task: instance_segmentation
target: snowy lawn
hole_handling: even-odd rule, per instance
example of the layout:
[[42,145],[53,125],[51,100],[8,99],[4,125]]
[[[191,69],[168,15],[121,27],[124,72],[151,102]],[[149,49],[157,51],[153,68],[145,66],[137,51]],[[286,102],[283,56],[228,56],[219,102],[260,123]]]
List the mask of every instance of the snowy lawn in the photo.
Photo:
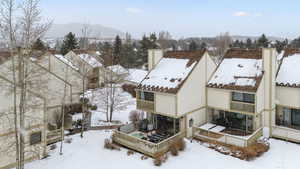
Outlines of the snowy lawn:
[[[70,136],[74,141],[70,144],[64,144],[64,154],[60,157],[58,148],[50,153],[51,156],[44,160],[36,161],[26,165],[25,168],[30,169],[149,169],[158,168],[153,165],[153,159],[141,160],[141,154],[136,153],[130,156],[127,156],[127,150],[123,148],[119,151],[107,150],[103,148],[104,139],[111,137],[111,132],[99,131],[91,131],[84,133],[86,134],[82,140],[79,135]],[[249,162],[240,160],[233,157],[221,154],[200,144],[195,141],[192,143],[188,142],[186,150],[182,152],[176,157],[170,156],[166,163],[163,163],[160,168],[165,169],[227,169],[225,168],[234,169],[295,169],[299,168],[299,161],[300,145],[273,139],[269,140],[271,145],[270,150],[261,157]]]
[[119,90],[120,98],[122,99],[121,103],[123,108],[121,110],[120,108],[114,112],[113,117],[113,121],[115,122],[109,123],[106,122],[106,117],[105,108],[103,105],[103,89],[97,89],[93,91],[89,91],[87,95],[90,99],[92,103],[92,104],[97,105],[97,110],[95,111],[91,111],[92,113],[92,119],[91,126],[93,127],[100,126],[104,126],[117,124],[124,123],[122,124],[129,123],[129,112],[136,109],[136,99],[132,97],[129,93],[125,92],[120,88],[117,90]]

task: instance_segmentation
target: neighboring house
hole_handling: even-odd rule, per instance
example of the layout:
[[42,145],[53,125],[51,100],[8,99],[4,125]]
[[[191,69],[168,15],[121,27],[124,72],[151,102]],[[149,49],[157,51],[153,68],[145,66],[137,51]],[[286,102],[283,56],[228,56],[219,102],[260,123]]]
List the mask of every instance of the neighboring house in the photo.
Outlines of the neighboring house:
[[287,49],[278,56],[279,63],[279,70],[277,74],[276,83],[276,100],[274,104],[276,104],[276,116],[274,113],[273,118],[275,122],[272,123],[272,136],[275,137],[300,143],[300,66],[299,68],[300,62],[300,49]]
[[[25,126],[26,130],[23,132],[25,136],[25,161],[28,162],[38,159],[41,159],[47,155],[47,138],[46,140],[47,127],[44,122],[46,115],[45,108],[46,102],[44,98],[38,94],[33,90],[27,89],[27,98],[32,98],[27,100],[27,107],[25,117]],[[13,82],[0,74],[0,89],[1,87],[0,96],[0,146],[0,168],[6,169],[15,167],[16,162],[16,152],[14,120],[13,107]],[[20,97],[19,92],[16,96]],[[21,89],[17,88],[18,92]],[[17,108],[19,105],[17,103]]]
[[207,113],[206,117],[207,123],[196,127],[198,131],[194,133],[195,137],[204,138],[238,146],[245,147],[255,142],[257,138],[263,134],[263,127],[265,130],[265,134],[270,135],[270,127],[269,123],[271,119],[270,115],[274,113],[275,109],[274,105],[275,97],[275,70],[277,52],[273,49],[257,49],[253,50],[233,49],[228,50],[220,64],[210,79],[207,85]]
[[[46,155],[46,146],[47,144],[61,139],[61,130],[49,131],[47,125],[53,121],[51,118],[54,113],[61,113],[62,104],[70,104],[72,101],[72,86],[62,78],[57,75],[54,70],[58,70],[60,68],[52,67],[56,61],[49,58],[49,64],[46,66],[39,63],[39,57],[31,57],[26,60],[28,67],[28,74],[26,78],[27,84],[27,98],[26,107],[27,107],[25,120],[26,130],[25,134],[26,146],[26,161],[30,161],[34,159],[40,159]],[[1,92],[0,96],[1,100],[0,112],[1,114],[0,118],[1,122],[0,141],[1,149],[8,148],[9,153],[13,156],[7,156],[5,151],[0,151],[0,153],[5,153],[5,155],[1,154],[0,167],[13,167],[15,160],[14,138],[13,111],[13,82],[11,57],[0,65]],[[14,56],[16,65],[17,67],[18,55]],[[18,68],[16,73],[18,76]],[[65,94],[65,101],[63,99]],[[18,91],[17,95],[20,95]]]
[[171,143],[186,136],[191,138],[193,134],[193,126],[205,123],[205,118],[206,92],[205,87],[209,78],[215,69],[216,65],[205,50],[192,52],[180,51],[163,53],[163,50],[149,50],[148,61],[149,74],[141,81],[137,88],[137,108],[146,112],[147,118],[142,121],[137,129],[132,124],[122,127],[114,133],[113,140],[118,143],[151,156],[156,157],[169,150]]
[[128,75],[125,80],[127,81],[124,83],[134,85],[136,86],[145,78],[148,73],[148,71],[140,69],[129,69],[128,71]]
[[116,65],[107,66],[104,70],[103,75],[104,73],[104,81],[106,82],[110,82],[112,81],[114,83],[121,83],[126,82],[126,79],[127,81],[129,75],[129,71],[122,66],[118,64]]
[[104,68],[101,62],[100,53],[98,52],[82,50],[73,50],[75,51],[71,51],[64,56],[67,59],[71,62],[76,65],[77,69],[78,68],[82,75],[86,76],[88,80],[87,83],[87,87],[90,89],[94,89],[103,86],[104,79],[102,73],[103,75]]

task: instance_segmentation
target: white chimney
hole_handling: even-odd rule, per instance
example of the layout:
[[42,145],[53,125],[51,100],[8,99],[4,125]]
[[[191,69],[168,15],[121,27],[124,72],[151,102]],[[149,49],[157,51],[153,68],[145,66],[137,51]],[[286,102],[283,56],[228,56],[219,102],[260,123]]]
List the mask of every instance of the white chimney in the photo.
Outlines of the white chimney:
[[263,48],[262,51],[263,66],[264,74],[263,82],[264,86],[264,107],[265,111],[263,116],[265,129],[264,133],[268,134],[268,136],[271,136],[272,128],[271,128],[275,123],[275,109],[276,105],[275,101],[276,97],[275,98],[276,76],[276,61],[277,53],[275,48]]
[[163,50],[159,49],[152,49],[148,50],[148,69],[149,71],[153,69],[155,66],[160,60],[163,56]]

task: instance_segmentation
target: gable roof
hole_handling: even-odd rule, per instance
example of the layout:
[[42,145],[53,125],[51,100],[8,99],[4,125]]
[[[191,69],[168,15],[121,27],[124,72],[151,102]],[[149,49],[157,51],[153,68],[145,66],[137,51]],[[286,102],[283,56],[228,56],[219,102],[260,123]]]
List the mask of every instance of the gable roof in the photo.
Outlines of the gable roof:
[[205,49],[200,51],[195,51],[191,52],[185,51],[178,51],[166,52],[163,57],[158,63],[153,70],[151,70],[138,86],[138,88],[143,90],[160,92],[171,93],[176,94],[195,67],[205,53]]
[[276,79],[276,85],[278,86],[295,87],[300,88],[300,78],[299,74],[300,70],[299,63],[300,65],[300,50],[298,49],[285,49],[279,69]]
[[263,76],[262,59],[262,53],[261,49],[254,50],[234,49],[229,49],[226,53],[222,61],[207,84],[208,87],[235,90],[244,90],[248,91],[255,92],[259,86]]

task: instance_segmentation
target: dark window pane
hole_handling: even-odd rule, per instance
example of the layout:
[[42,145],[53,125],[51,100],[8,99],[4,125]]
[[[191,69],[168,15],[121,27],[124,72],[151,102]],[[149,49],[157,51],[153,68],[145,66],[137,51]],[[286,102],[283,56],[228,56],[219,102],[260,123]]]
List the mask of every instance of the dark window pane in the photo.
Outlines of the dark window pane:
[[292,125],[299,127],[300,127],[300,110],[296,109],[292,109]]
[[253,103],[254,103],[255,98],[254,100],[254,94],[249,94],[245,93],[243,94],[244,98],[243,97],[244,102]]
[[32,145],[40,143],[42,139],[42,132],[37,132],[30,135],[30,145]]
[[154,101],[154,93],[146,92],[140,92],[140,98],[141,100]]
[[232,92],[232,100],[235,101],[244,102],[251,103],[255,103],[255,95],[253,94],[244,93]]
[[235,101],[243,101],[243,94],[241,93],[233,92],[232,95],[232,100]]

